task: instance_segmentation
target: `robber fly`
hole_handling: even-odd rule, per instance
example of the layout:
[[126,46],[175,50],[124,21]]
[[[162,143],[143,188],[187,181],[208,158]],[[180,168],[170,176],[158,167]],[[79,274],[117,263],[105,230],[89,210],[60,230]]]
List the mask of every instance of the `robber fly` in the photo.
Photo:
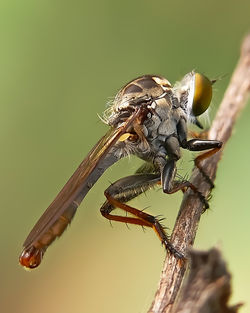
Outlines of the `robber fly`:
[[[172,86],[166,78],[154,75],[148,75],[142,76],[130,82],[119,91],[110,107],[105,111],[103,119],[111,128],[106,135],[100,139],[79,166],[66,184],[35,225],[23,244],[24,248],[19,260],[22,265],[28,268],[34,268],[39,265],[46,250],[53,241],[63,233],[73,218],[80,204],[86,195],[107,168],[122,158],[132,154],[145,161],[144,165],[139,168],[135,174],[121,179],[112,184],[104,193],[107,199],[101,208],[101,215],[110,220],[150,227],[154,229],[166,249],[178,257],[182,257],[181,253],[175,249],[169,240],[164,228],[156,217],[134,208],[125,204],[130,200],[156,185],[161,185],[163,192],[169,194],[190,188],[206,203],[206,200],[193,184],[185,180],[176,180],[176,163],[181,158],[180,148],[196,151],[209,150],[195,160],[198,168],[200,161],[218,151],[223,143],[217,140],[187,139],[187,123],[191,122],[201,128],[203,127],[196,118],[208,109],[212,96],[212,81],[203,75],[193,71],[185,75],[181,81]],[[129,216],[113,215],[112,211],[118,207],[131,214]]]

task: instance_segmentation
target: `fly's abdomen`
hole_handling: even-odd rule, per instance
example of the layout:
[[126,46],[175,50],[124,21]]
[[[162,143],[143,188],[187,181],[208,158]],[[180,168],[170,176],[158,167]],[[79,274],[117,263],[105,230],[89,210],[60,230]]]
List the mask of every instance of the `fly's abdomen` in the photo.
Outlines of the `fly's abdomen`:
[[31,269],[37,267],[41,262],[44,254],[47,248],[56,238],[61,236],[61,235],[70,223],[74,216],[75,215],[78,204],[74,201],[72,204],[55,222],[39,239],[40,240],[35,241],[29,246],[24,248],[19,258],[20,264],[25,267]]

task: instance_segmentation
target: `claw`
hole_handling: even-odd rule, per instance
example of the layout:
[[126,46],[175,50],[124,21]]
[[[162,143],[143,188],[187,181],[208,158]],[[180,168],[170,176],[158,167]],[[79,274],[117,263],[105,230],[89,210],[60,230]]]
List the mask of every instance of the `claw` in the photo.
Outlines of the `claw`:
[[176,258],[181,259],[185,259],[185,256],[174,247],[169,241],[165,240],[162,241],[162,242],[164,245],[167,251],[174,255]]

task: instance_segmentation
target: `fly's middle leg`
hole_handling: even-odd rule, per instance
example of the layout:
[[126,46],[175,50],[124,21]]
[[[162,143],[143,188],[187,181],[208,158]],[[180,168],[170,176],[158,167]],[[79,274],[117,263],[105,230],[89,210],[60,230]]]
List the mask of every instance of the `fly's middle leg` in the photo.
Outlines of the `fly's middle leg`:
[[196,193],[204,205],[205,210],[209,207],[208,203],[206,199],[196,186],[195,186],[190,182],[186,180],[178,181],[175,180],[177,170],[176,163],[180,157],[180,146],[178,138],[171,136],[166,141],[166,149],[168,154],[168,158],[165,164],[161,170],[161,177],[163,192],[170,194],[174,193],[180,190],[185,191],[189,188],[195,193]]
[[[119,180],[113,184],[105,191],[105,195],[107,200],[100,209],[103,216],[108,219],[121,222],[144,226],[152,228],[156,233],[159,238],[166,248],[166,249],[179,258],[183,258],[183,256],[180,252],[176,250],[170,242],[164,228],[161,224],[159,220],[155,217],[142,211],[132,207],[124,203],[134,198],[143,192],[156,185],[160,183],[160,174],[138,174],[123,178]],[[114,215],[110,213],[117,207],[133,215],[133,217],[127,216]]]

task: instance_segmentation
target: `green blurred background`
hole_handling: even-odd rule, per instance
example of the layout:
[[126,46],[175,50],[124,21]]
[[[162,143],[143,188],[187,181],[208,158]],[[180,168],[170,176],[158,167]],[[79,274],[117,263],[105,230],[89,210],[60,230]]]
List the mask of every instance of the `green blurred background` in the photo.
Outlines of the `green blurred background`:
[[[131,226],[129,231],[125,225],[114,223],[112,228],[99,212],[99,208],[104,200],[103,192],[110,182],[134,172],[141,162],[134,158],[122,161],[109,169],[87,196],[80,208],[69,230],[48,250],[41,266],[32,272],[26,272],[18,264],[18,258],[23,242],[31,228],[90,149],[107,129],[97,117],[105,108],[106,103],[123,84],[139,75],[147,73],[161,74],[174,82],[194,68],[213,78],[228,74],[216,84],[211,113],[213,117],[225,90],[239,55],[239,46],[243,36],[250,30],[250,1],[202,1],[132,0],[122,1],[47,1],[21,1],[1,0],[0,5],[0,141],[1,145],[0,164],[1,259],[0,276],[0,312],[5,313],[15,312],[36,313],[54,312],[67,313],[97,312],[142,313],[147,311],[154,295],[165,255],[164,250],[153,231]],[[249,240],[250,232],[249,179],[250,173],[248,136],[250,129],[249,116],[250,110],[247,106],[237,123],[234,134],[226,147],[224,156],[220,164],[210,210],[203,215],[195,244],[197,248],[206,249],[215,245],[220,247],[233,275],[233,292],[232,303],[243,301],[247,303],[240,312],[248,312],[250,281],[249,267],[250,257]],[[138,208],[150,207],[147,212],[167,216],[166,225],[172,228],[181,199],[181,194],[168,196],[155,189],[131,203]],[[191,165],[188,161],[180,164],[184,174]],[[192,154],[188,154],[188,159],[194,158]]]

